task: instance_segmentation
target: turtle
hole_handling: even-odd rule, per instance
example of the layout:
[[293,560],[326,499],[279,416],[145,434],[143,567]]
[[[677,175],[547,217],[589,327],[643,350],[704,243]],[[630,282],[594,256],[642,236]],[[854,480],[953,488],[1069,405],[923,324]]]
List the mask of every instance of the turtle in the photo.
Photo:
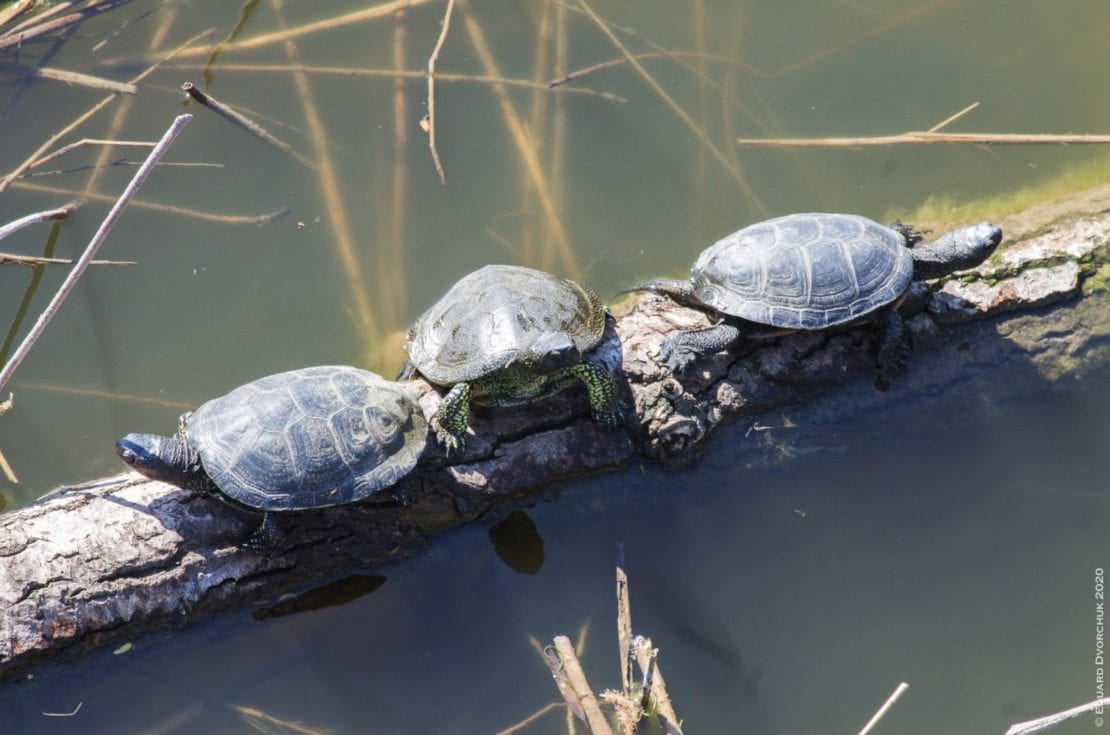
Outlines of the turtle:
[[[888,227],[860,215],[829,213],[800,213],[778,217],[747,226],[706,248],[695,261],[689,281],[658,279],[628,290],[654,290],[686,305],[707,310],[722,319],[714,327],[680,332],[663,340],[659,357],[671,372],[682,372],[697,356],[730,349],[747,336],[771,336],[797,330],[821,330],[870,316],[880,322],[879,355],[880,374],[891,375],[903,372],[909,351],[909,337],[896,307],[913,281],[931,279],[976,266],[989,257],[1002,239],[1002,230],[988,221],[954,230],[927,244],[913,248],[921,236],[899,221]],[[778,331],[760,330],[753,325],[766,325]]]
[[426,445],[427,423],[420,408],[405,388],[374,373],[353,367],[332,365],[304,368],[270,375],[245,384],[182,415],[176,436],[131,433],[116,442],[116,452],[126,465],[146,476],[217,497],[238,507],[263,513],[260,525],[243,546],[263,551],[277,541],[277,530],[271,512],[300,511],[356,502],[389,488],[415,466]]
[[586,286],[531,268],[509,265],[488,265],[461,278],[449,291],[417,320],[409,330],[405,346],[408,357],[398,373],[398,379],[409,379],[418,373],[435,385],[450,388],[430,422],[439,442],[450,452],[465,444],[471,402],[508,406],[560,389],[579,379],[586,385],[593,418],[605,426],[616,426],[623,416],[614,375],[596,355],[588,354],[602,339],[608,312],[595,292]]

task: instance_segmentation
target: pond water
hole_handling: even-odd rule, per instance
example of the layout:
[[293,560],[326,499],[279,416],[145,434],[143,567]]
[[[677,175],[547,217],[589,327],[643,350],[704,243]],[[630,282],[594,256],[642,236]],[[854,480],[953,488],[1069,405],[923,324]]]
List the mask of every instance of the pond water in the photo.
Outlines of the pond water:
[[[403,14],[312,29],[369,7],[362,2],[137,1],[83,23],[62,41],[31,41],[1,58],[127,81],[179,47],[125,103],[117,99],[57,146],[85,137],[154,141],[181,111],[195,115],[164,161],[214,165],[160,167],[115,227],[98,257],[137,264],[91,267],[9,384],[15,406],[0,419],[0,447],[21,481],[0,480],[0,499],[10,507],[26,504],[54,486],[118,472],[112,442],[129,431],[171,431],[180,411],[261,375],[312,364],[349,363],[393,373],[402,330],[458,277],[489,262],[522,263],[577,277],[608,295],[645,276],[682,273],[701,246],[757,218],[803,210],[853,211],[883,219],[903,215],[930,199],[957,201],[1002,195],[1103,156],[1092,147],[899,147],[834,150],[738,148],[736,137],[879,135],[929,128],[975,101],[981,105],[946,129],[955,132],[1106,132],[1110,5],[1088,0],[1062,7],[1029,0],[822,2],[791,9],[770,1],[591,2],[654,81],[625,64],[601,70],[553,91],[524,86],[623,55],[579,6],[518,2],[458,5],[437,63],[437,142],[448,184],[441,186],[418,122],[427,110],[423,69],[440,32],[445,2],[416,2]],[[564,486],[559,500],[528,511],[544,540],[542,570],[520,575],[497,559],[482,527],[447,534],[423,557],[353,584],[355,601],[313,613],[253,620],[246,609],[171,635],[139,640],[127,655],[101,654],[0,689],[0,732],[243,732],[242,706],[335,732],[497,732],[556,697],[549,676],[527,641],[589,625],[586,670],[599,686],[615,686],[612,583],[614,545],[626,544],[636,627],[654,636],[679,710],[693,732],[856,732],[901,679],[913,685],[883,726],[903,732],[1002,732],[1010,722],[1093,698],[1093,573],[1110,564],[1105,539],[1105,418],[1110,375],[1063,386],[1006,384],[991,414],[953,405],[924,432],[907,425],[883,432],[870,416],[840,428],[845,448],[764,472],[738,472],[726,436],[716,438],[707,463],[678,475],[646,467]],[[42,224],[4,240],[2,251],[76,258],[135,169],[106,163],[142,159],[144,149],[84,147],[36,168],[0,193],[0,223],[86,195],[86,204],[55,231]],[[54,81],[1,77],[0,174],[9,171],[107,93]],[[65,276],[61,265],[34,276],[28,268],[0,263],[0,311],[10,342],[19,341]],[[182,95],[187,80],[252,118],[315,165],[303,166]],[[254,38],[293,28],[292,41],[212,52],[217,40]],[[525,732],[566,732],[558,712]],[[284,211],[265,225],[215,219]],[[75,718],[43,718],[80,703]],[[1057,732],[1088,732],[1090,721]],[[390,68],[414,72],[395,83]]]

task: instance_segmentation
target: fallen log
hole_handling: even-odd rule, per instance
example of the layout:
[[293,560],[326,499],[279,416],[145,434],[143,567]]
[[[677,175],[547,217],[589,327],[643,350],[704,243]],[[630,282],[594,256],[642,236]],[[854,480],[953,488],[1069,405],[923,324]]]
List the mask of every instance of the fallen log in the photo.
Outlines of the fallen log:
[[[921,287],[905,303],[915,345],[908,375],[892,386],[876,385],[874,330],[863,326],[751,343],[742,353],[709,355],[678,378],[667,375],[655,359],[662,339],[676,329],[707,325],[706,315],[650,294],[639,294],[618,306],[599,351],[603,359],[622,368],[622,386],[629,409],[624,428],[607,430],[590,421],[584,390],[574,389],[514,408],[475,410],[470,424],[474,432],[462,452],[449,457],[432,441],[416,470],[396,487],[397,500],[281,515],[282,545],[265,556],[237,546],[258,520],[216,500],[130,473],[58,489],[31,505],[0,515],[0,680],[42,659],[130,639],[142,632],[192,622],[219,609],[273,597],[353,567],[380,567],[417,553],[435,531],[502,512],[510,502],[567,478],[616,469],[634,459],[650,459],[672,468],[697,460],[715,426],[742,418],[757,429],[770,413],[794,423],[847,417],[886,406],[900,393],[944,390],[986,370],[1006,371],[1011,364],[1031,365],[1048,381],[1110,363],[1110,186],[1069,200],[1064,208],[1046,208],[1001,222],[1007,237],[999,251],[979,269]],[[774,431],[748,431],[743,449],[764,457],[778,456]],[[426,412],[434,411],[441,397],[429,384],[412,381]],[[817,395],[825,398],[819,418],[805,413]],[[105,437],[106,452],[117,437]]]

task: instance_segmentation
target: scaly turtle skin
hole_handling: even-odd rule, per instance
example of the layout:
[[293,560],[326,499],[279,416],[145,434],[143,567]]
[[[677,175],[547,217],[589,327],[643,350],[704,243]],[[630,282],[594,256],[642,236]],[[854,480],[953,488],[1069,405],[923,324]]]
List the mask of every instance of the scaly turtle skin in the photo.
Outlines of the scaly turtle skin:
[[603,363],[587,354],[600,342],[606,323],[606,309],[592,289],[541,271],[515,266],[489,265],[462,278],[411,327],[406,345],[408,359],[398,375],[405,379],[417,372],[434,384],[451,387],[431,423],[440,442],[450,451],[464,444],[471,402],[501,405],[517,403],[563,387],[577,379],[586,384],[593,418],[605,425],[617,425],[622,414],[614,377]]
[[881,373],[896,374],[904,370],[909,351],[908,335],[895,307],[912,281],[935,278],[978,265],[992,253],[1002,238],[1001,229],[987,222],[959,229],[921,247],[909,247],[917,234],[900,223],[888,228],[860,215],[808,213],[775,218],[743,228],[704,250],[695,263],[690,281],[658,280],[631,289],[659,291],[686,305],[705,309],[726,318],[718,325],[706,329],[685,331],[664,340],[660,356],[670,371],[679,372],[698,356],[733,348],[755,323],[787,330],[820,330],[874,314],[880,323],[879,360]]
[[256,549],[267,548],[274,540],[275,525],[268,512],[314,509],[359,501],[391,486],[414,467],[426,445],[427,425],[419,406],[402,387],[368,371],[345,366],[320,366],[285,372],[252,381],[181,416],[177,435],[130,434],[116,442],[116,452],[129,467],[151,478],[217,496],[239,506],[263,512],[262,525],[244,545]]

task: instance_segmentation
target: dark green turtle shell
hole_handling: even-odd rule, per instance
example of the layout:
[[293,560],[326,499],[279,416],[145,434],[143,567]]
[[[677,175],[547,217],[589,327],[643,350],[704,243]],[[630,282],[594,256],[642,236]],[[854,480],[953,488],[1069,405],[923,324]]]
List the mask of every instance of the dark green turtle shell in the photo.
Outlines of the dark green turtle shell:
[[777,327],[799,329],[819,329],[847,322],[893,302],[905,292],[913,277],[913,259],[903,234],[859,215],[808,213],[775,218],[743,228],[706,249],[694,264],[691,279],[695,295],[707,305],[727,315]]
[[605,308],[598,296],[589,288],[544,272],[520,266],[488,265],[462,278],[411,327],[406,347],[410,362],[425,378],[438,385],[450,385],[479,379],[506,367],[525,352],[538,338],[557,332],[566,333],[583,355],[601,341],[605,325]]
[[182,435],[199,452],[204,470],[224,494],[245,505],[265,511],[311,509],[357,501],[392,485],[414,467],[426,444],[427,425],[420,407],[402,387],[371,372],[347,366],[319,366],[276,374],[248,383],[219,398],[207,402],[183,419]]

